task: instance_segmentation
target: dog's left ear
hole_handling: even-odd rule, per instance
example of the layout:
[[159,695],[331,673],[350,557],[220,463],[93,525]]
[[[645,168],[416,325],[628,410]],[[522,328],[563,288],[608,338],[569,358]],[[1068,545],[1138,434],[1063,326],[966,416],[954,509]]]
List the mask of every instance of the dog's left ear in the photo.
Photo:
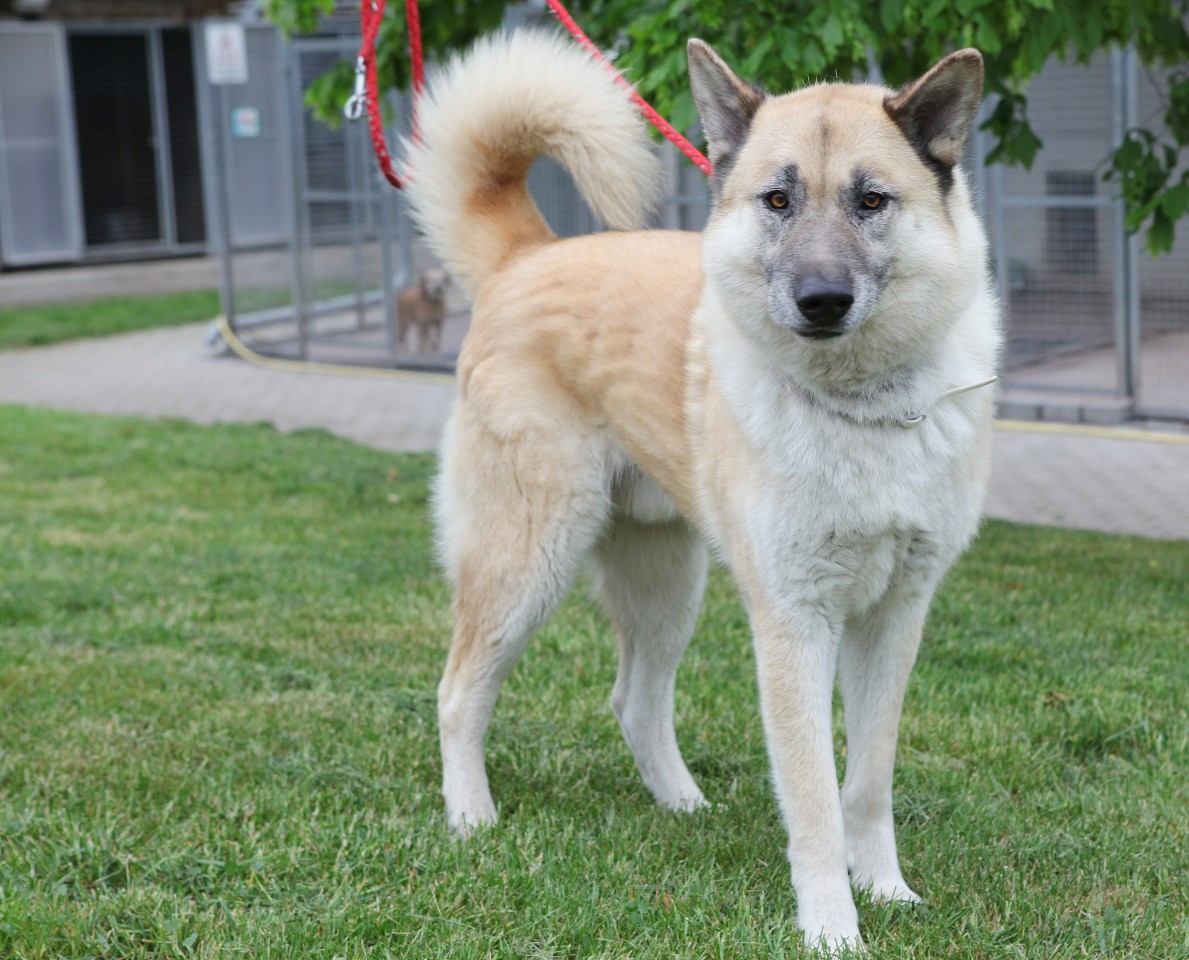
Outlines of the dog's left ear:
[[688,41],[687,52],[691,89],[709,147],[710,159],[715,168],[714,181],[716,188],[725,177],[748,134],[751,122],[767,95],[763,90],[740,79],[707,43],[695,38]]
[[923,161],[942,177],[944,184],[959,160],[981,101],[983,85],[983,59],[978,50],[967,48],[949,54],[921,77],[885,98],[884,106],[889,117],[897,124]]

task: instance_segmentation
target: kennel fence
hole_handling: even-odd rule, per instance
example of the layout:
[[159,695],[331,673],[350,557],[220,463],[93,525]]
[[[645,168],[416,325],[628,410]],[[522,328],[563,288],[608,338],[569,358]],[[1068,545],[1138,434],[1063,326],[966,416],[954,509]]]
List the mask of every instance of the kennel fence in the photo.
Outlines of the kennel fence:
[[[1029,89],[1030,118],[1044,145],[1031,169],[985,167],[989,135],[973,136],[967,159],[977,201],[989,232],[991,258],[1009,326],[1003,383],[1017,415],[1109,420],[1135,416],[1189,417],[1189,245],[1183,224],[1173,254],[1153,259],[1124,231],[1122,206],[1103,177],[1103,159],[1129,126],[1159,117],[1163,77],[1141,72],[1129,51],[1116,51],[1084,65],[1052,63]],[[222,252],[225,315],[235,333],[257,352],[283,358],[418,370],[450,370],[469,321],[469,308],[457,288],[452,290],[437,352],[426,353],[411,330],[402,340],[395,317],[395,296],[434,260],[421,244],[397,192],[377,172],[364,124],[345,124],[334,131],[312,118],[302,101],[309,83],[338,59],[353,60],[359,40],[354,24],[345,20],[323,35],[285,40],[269,26],[248,27],[250,76],[239,88],[200,82],[206,165],[214,171],[209,219]],[[666,143],[661,149],[669,186],[655,225],[675,229],[701,229],[710,201],[703,176]],[[547,160],[534,167],[529,185],[551,226],[563,237],[601,228],[563,170]],[[390,143],[399,135],[407,104],[393,97]]]

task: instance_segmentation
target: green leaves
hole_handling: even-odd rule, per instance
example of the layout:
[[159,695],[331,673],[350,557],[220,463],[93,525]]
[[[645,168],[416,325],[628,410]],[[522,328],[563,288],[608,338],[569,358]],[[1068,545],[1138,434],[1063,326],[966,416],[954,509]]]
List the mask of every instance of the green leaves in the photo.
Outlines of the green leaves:
[[1003,91],[989,119],[984,123],[983,128],[991,131],[997,137],[997,142],[988,155],[987,164],[1003,162],[1030,168],[1043,143],[1028,123],[1026,113],[1027,99],[1021,94],[1010,91]]
[[1174,138],[1180,137],[1177,148],[1170,145],[1149,130],[1133,129],[1128,132],[1123,143],[1113,154],[1105,178],[1117,184],[1127,207],[1126,226],[1131,233],[1137,231],[1147,223],[1146,248],[1152,255],[1171,251],[1175,236],[1175,225],[1189,210],[1189,172],[1183,172],[1178,181],[1172,178],[1180,160],[1180,146],[1184,141],[1184,131],[1174,132]]
[[333,129],[338,129],[343,121],[343,106],[353,91],[354,79],[354,68],[348,61],[339,61],[327,72],[314,79],[304,92],[304,101],[316,118]]
[[819,36],[828,57],[833,57],[841,47],[844,35],[842,23],[837,16],[831,13],[822,26]]
[[316,29],[320,18],[332,12],[334,7],[334,0],[266,0],[264,7],[264,15],[287,34],[312,32]]

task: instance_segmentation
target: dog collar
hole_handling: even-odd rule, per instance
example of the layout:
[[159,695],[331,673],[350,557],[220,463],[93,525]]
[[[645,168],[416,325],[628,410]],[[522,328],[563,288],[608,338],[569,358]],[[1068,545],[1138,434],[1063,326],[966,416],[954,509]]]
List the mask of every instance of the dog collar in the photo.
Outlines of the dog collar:
[[[994,376],[973,384],[951,389],[941,394],[936,400],[935,404],[954,396],[988,386],[998,381],[998,376]],[[925,412],[910,414],[898,422],[902,428],[914,428],[926,420],[929,415]]]

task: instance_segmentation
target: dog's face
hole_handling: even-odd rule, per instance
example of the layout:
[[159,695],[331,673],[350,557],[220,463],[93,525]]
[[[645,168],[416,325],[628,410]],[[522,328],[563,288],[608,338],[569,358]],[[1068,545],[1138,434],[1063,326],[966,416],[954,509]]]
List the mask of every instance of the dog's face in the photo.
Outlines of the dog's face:
[[437,301],[444,300],[450,281],[449,273],[442,268],[432,267],[422,271],[420,275],[420,287],[423,294],[429,299]]
[[691,83],[715,167],[713,186],[716,204],[706,234],[706,271],[742,309],[738,318],[766,343],[804,351],[807,345],[841,344],[894,307],[898,336],[913,339],[913,316],[923,325],[954,305],[956,274],[971,260],[950,207],[957,191],[964,216],[968,209],[964,183],[954,171],[982,95],[982,58],[975,50],[960,51],[947,57],[922,78],[895,94],[874,85],[824,84],[776,98],[738,79],[708,45],[696,40],[689,45]]

